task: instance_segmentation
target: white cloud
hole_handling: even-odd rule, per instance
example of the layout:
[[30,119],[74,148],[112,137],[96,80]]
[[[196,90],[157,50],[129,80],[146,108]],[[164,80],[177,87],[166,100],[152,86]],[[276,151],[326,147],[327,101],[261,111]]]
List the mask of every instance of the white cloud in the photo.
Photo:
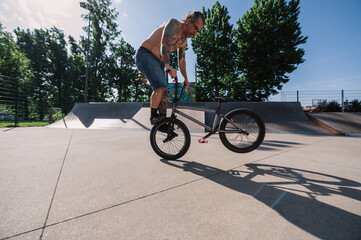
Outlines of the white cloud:
[[[7,4],[3,2],[0,2],[0,9],[2,9],[7,12],[8,10],[9,12],[9,8]],[[6,22],[8,21],[8,17],[3,14],[0,14],[0,21],[1,23]]]
[[28,2],[23,0],[17,0],[17,1],[15,0],[13,3],[15,4],[12,6],[13,8],[16,3],[17,7],[20,7],[25,15],[29,15],[31,14],[31,10],[30,9],[27,5]]
[[123,17],[128,17],[128,14],[125,12],[122,13]]
[[50,28],[55,26],[64,31],[66,35],[71,35],[78,39],[80,34],[84,34],[81,28],[87,24],[82,19],[80,14],[87,14],[86,10],[81,8],[78,0],[1,0],[0,9],[1,22],[8,32],[18,27],[25,29],[29,28],[31,30],[38,28]]
[[6,16],[0,15],[0,20],[1,24],[2,22],[6,22],[8,20]]
[[120,4],[124,1],[122,0],[115,0],[114,2],[117,4]]
[[0,2],[0,9],[2,9],[6,11],[9,11],[9,7],[7,3],[5,2]]

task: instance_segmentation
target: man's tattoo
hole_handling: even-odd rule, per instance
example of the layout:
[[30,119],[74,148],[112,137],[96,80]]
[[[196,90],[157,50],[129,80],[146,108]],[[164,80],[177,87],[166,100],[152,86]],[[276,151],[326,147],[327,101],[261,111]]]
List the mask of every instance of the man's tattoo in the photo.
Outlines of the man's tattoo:
[[162,114],[166,114],[167,108],[166,110],[168,100],[167,95],[163,95],[159,104],[158,109],[159,113]]
[[[186,42],[186,38],[182,39],[179,38],[179,23],[176,19],[171,19],[166,25],[164,30],[163,35],[161,46],[161,52],[165,64],[170,64],[170,53],[174,51],[178,48],[182,48]],[[184,54],[181,56],[184,57]]]
[[170,64],[170,52],[165,45],[162,45],[162,50],[161,48],[163,59],[165,64]]
[[180,61],[185,58],[185,48],[182,47],[178,49],[178,61]]

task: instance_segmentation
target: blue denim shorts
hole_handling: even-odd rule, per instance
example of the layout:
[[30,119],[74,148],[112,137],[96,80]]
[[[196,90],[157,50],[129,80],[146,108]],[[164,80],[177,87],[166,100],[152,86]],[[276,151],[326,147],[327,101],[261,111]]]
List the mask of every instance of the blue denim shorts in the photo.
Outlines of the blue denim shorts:
[[135,59],[136,65],[139,71],[147,78],[151,85],[154,91],[155,90],[161,88],[167,88],[167,84],[166,75],[164,67],[165,67],[164,63],[154,56],[153,53],[146,49],[142,47],[140,47],[137,51]]

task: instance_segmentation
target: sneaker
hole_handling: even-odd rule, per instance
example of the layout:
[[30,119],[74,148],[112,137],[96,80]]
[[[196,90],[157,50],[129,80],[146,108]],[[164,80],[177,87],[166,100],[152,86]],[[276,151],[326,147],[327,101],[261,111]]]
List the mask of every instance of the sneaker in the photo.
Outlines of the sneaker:
[[164,119],[165,117],[165,115],[157,115],[155,116],[150,118],[150,121],[152,125],[153,125],[158,122]]

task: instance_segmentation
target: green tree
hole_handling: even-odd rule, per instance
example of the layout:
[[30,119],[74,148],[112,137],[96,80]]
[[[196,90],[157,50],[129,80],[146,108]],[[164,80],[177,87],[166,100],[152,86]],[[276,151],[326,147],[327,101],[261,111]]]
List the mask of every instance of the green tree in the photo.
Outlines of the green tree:
[[49,34],[47,41],[47,44],[49,48],[50,72],[49,71],[50,82],[49,93],[53,97],[49,99],[51,102],[51,106],[58,107],[64,109],[65,106],[64,101],[66,104],[66,110],[70,109],[69,108],[69,98],[70,82],[67,76],[68,62],[67,45],[63,31],[62,31],[55,27],[50,29]]
[[26,80],[31,75],[31,71],[29,70],[29,66],[30,62],[24,53],[19,50],[11,34],[11,33],[5,31],[0,22],[0,74],[8,77]]
[[213,95],[223,95],[231,92],[231,88],[234,86],[235,66],[235,53],[236,47],[233,38],[233,28],[229,21],[230,17],[227,8],[223,6],[217,1],[211,9],[206,10],[203,8],[202,12],[205,19],[205,24],[203,30],[196,36],[192,38],[192,44],[193,50],[197,57],[197,84],[196,89],[197,97],[197,101],[211,101]]
[[38,117],[43,120],[50,107],[49,96],[49,90],[51,87],[50,75],[51,71],[51,67],[49,45],[48,45],[50,34],[49,36],[49,31],[41,29],[36,29],[32,32],[28,29],[27,31],[21,30],[18,28],[14,31],[17,37],[17,44],[20,50],[25,53],[27,57],[31,60],[30,66],[33,73],[31,80],[28,86],[27,97],[32,99],[30,108],[32,107],[38,113]]
[[[137,102],[148,102],[150,101],[150,97],[153,91],[152,87],[148,84],[150,83],[143,83],[142,78],[140,77],[133,85],[133,91],[134,101]],[[141,75],[141,73],[137,73],[139,74]],[[144,80],[146,81],[145,77]]]
[[[107,77],[112,69],[108,68],[112,65],[108,65],[108,51],[110,51],[111,45],[120,35],[121,31],[118,30],[118,24],[115,22],[119,14],[114,8],[110,8],[111,0],[88,0],[87,2],[92,6],[99,10],[99,12],[90,12],[87,14],[82,16],[84,20],[88,23],[89,17],[91,21],[89,59],[89,80],[88,97],[89,101],[94,101],[99,102],[104,101],[110,97],[111,82]],[[82,41],[82,46],[85,53],[87,44],[87,37],[81,37]],[[88,32],[88,26],[84,27],[85,32]]]
[[301,28],[298,20],[298,16],[300,11],[299,4],[299,0],[255,0],[254,5],[241,19],[237,21],[236,40],[238,46],[237,67],[242,74],[244,80],[243,83],[247,90],[247,99],[250,101],[262,101],[268,99],[269,96],[277,93],[277,90],[281,90],[283,84],[289,81],[288,74],[294,71],[300,63],[304,62],[303,56],[305,51],[297,46],[306,43],[307,37],[301,36]]
[[134,61],[135,50],[130,44],[121,39],[119,43],[113,44],[111,49],[112,55],[110,56],[111,68],[112,70],[110,75],[110,79],[112,79],[112,83],[111,87],[117,90],[117,95],[116,102],[122,102],[131,101],[132,95],[132,86],[135,81],[138,81],[137,75],[137,71],[135,69],[135,59]]
[[[69,91],[69,100],[72,106],[73,105],[78,102],[84,102],[84,96],[85,92],[84,91],[85,83],[86,61],[86,56],[84,55],[80,44],[77,43],[75,39],[71,36],[69,36],[68,41],[70,48],[70,52],[68,58],[68,65],[67,78],[71,84]],[[69,111],[71,109],[67,109],[69,110],[63,112]]]
[[4,29],[0,22],[0,104],[5,108],[14,110],[15,106],[15,101],[16,97],[15,94],[18,94],[18,105],[19,109],[23,110],[23,107],[26,106],[27,99],[25,95],[25,92],[28,86],[30,78],[32,73],[29,67],[30,61],[23,52],[19,50],[11,34]]
[[117,94],[112,95],[116,96],[115,101],[119,102],[136,101],[134,102],[148,100],[149,88],[143,84],[142,80],[138,76],[138,72],[135,63],[135,55],[136,51],[132,46],[123,39],[118,42],[120,43],[112,44],[111,53],[109,58],[111,66],[110,79],[112,79],[112,90],[115,89]]

